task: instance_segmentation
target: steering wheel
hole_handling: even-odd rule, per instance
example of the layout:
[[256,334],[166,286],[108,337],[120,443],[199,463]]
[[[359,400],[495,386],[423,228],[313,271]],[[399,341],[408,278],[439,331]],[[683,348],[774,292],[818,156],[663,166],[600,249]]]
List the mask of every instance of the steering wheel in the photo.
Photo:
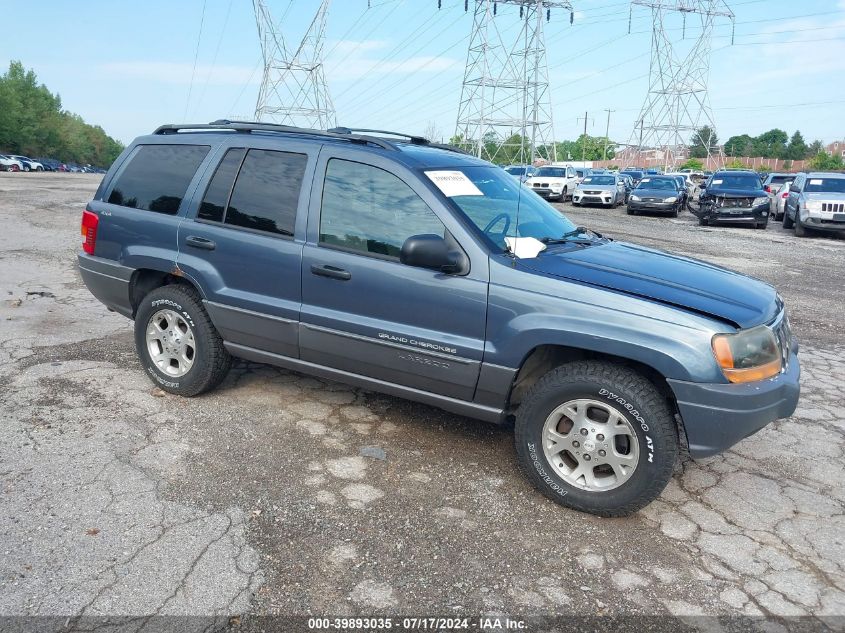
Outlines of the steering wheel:
[[504,219],[505,223],[502,231],[497,233],[503,237],[506,235],[511,223],[510,215],[506,213],[500,213],[493,218],[485,227],[482,231],[486,234],[489,234],[492,228],[499,222]]

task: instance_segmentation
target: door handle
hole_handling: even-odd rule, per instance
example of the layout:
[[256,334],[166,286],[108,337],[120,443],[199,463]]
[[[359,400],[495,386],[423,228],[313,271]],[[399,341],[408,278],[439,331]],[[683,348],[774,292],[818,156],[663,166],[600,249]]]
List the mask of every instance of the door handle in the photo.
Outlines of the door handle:
[[216,242],[197,236],[188,236],[185,241],[186,245],[191,246],[197,248],[208,250],[214,250],[216,247]]
[[311,270],[312,274],[345,281],[351,279],[351,272],[329,265],[321,265],[311,264]]

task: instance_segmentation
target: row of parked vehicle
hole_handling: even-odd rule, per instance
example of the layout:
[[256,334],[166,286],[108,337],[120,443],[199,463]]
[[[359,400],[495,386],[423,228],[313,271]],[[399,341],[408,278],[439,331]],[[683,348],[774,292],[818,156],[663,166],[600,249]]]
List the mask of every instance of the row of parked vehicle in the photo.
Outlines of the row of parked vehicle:
[[794,229],[796,236],[805,237],[808,231],[826,231],[845,232],[845,174],[834,172],[803,172],[798,174],[782,173],[770,173],[762,185],[769,198],[769,216],[778,221],[782,221],[784,229]]
[[660,213],[677,217],[680,211],[687,209],[697,217],[700,225],[721,224],[750,224],[759,229],[765,229],[770,218],[783,222],[784,228],[794,228],[797,236],[806,236],[808,231],[845,231],[845,174],[828,172],[760,174],[750,170],[721,170],[714,173],[685,171],[664,173],[659,170],[626,169],[617,172],[601,169],[551,165],[537,168],[521,165],[511,165],[505,170],[543,198],[552,201],[571,200],[573,205],[598,205],[612,208],[625,203],[629,216],[644,213]]
[[55,159],[47,158],[30,158],[22,155],[0,154],[0,171],[31,172],[46,172],[97,173],[105,174],[105,170],[89,165],[80,165],[73,163],[63,163]]

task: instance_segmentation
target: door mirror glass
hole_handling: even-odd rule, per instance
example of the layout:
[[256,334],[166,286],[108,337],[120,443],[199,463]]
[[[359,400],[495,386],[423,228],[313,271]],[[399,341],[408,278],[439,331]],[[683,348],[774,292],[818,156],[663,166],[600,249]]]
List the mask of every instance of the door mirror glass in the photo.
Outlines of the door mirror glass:
[[455,273],[460,272],[462,265],[462,258],[460,253],[453,251],[442,236],[430,234],[423,234],[409,237],[402,246],[400,254],[400,262],[405,265],[436,270],[446,273]]

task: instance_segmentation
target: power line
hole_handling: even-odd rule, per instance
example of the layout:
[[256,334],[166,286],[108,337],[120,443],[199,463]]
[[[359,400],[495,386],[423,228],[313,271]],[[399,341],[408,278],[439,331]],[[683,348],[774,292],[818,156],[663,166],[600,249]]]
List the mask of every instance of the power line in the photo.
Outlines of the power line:
[[233,0],[229,0],[223,25],[215,50],[211,66],[205,80],[202,91],[198,99],[194,111],[194,115],[203,102],[206,91],[212,75],[216,66],[216,63],[229,20],[230,15],[233,2]]
[[183,119],[186,119],[190,102],[196,70],[199,50],[203,29],[204,20],[206,8],[206,0],[203,0],[202,10],[198,35],[194,58],[192,71],[188,94],[187,96]]

